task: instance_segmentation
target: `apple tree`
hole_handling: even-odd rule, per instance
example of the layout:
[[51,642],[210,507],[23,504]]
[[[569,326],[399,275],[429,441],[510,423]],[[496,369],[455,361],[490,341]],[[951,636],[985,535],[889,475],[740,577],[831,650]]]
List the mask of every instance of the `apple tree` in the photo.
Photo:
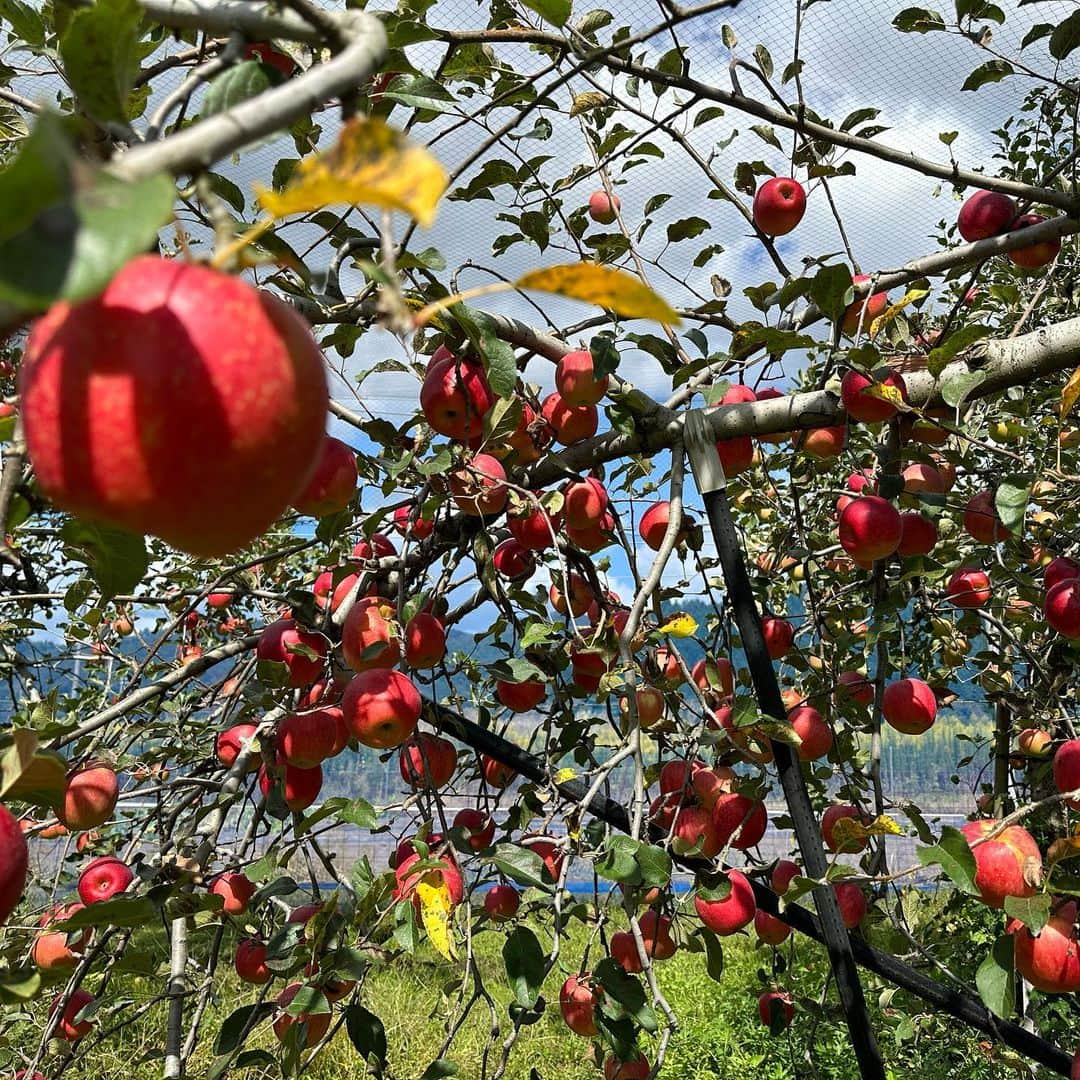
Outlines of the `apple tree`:
[[[0,1069],[23,1077],[94,1074],[101,1047],[148,1014],[158,1023],[155,1075],[301,1075],[345,1040],[359,1069],[383,1076],[396,1053],[366,986],[373,972],[433,948],[453,985],[440,1054],[425,1076],[453,1075],[457,1037],[471,1015],[489,1016],[482,1075],[510,1076],[523,1031],[554,1013],[610,1080],[659,1076],[680,1031],[661,974],[677,950],[722,981],[725,938],[751,934],[763,958],[758,1017],[778,1037],[803,1014],[844,1030],[859,1076],[884,1078],[883,1035],[941,1037],[957,1019],[981,1034],[989,1061],[1076,1076],[1066,1022],[1080,986],[1074,819],[1080,800],[1075,674],[1080,657],[1080,464],[1076,66],[1080,11],[1053,3],[890,10],[885,45],[898,56],[948,56],[949,94],[995,102],[989,126],[911,149],[870,101],[843,111],[827,98],[829,5],[796,2],[772,51],[753,40],[752,4],[720,0],[629,15],[552,0],[497,1],[446,24],[444,5],[404,0],[394,9],[182,0],[2,1],[0,70],[0,601],[5,724],[0,730]],[[885,761],[962,712],[971,719],[949,751],[966,823],[948,826]],[[153,997],[138,1003],[114,988],[149,941],[168,959]],[[784,956],[792,930],[829,961],[811,986]],[[921,205],[925,239],[882,234],[907,201]],[[497,989],[476,958],[484,937],[502,942]],[[240,995],[222,1023],[207,1021],[211,1002]],[[571,926],[587,927],[587,948],[568,952]]]

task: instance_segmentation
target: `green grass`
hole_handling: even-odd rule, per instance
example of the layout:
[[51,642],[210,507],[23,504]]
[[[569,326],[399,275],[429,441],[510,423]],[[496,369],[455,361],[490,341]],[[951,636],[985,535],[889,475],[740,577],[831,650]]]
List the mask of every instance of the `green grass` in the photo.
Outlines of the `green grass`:
[[[804,940],[795,952],[786,945],[775,955],[741,934],[724,942],[725,972],[719,983],[707,976],[704,955],[683,951],[657,966],[660,986],[679,1019],[679,1028],[671,1040],[663,1073],[664,1080],[836,1080],[858,1076],[835,995],[820,1001],[828,970],[823,950]],[[362,1002],[383,1020],[389,1047],[391,1078],[417,1080],[440,1051],[447,1019],[457,1008],[461,968],[422,946],[415,956],[390,966],[371,968],[362,989]],[[895,1080],[982,1080],[1015,1075],[1005,1064],[991,1064],[974,1036],[957,1023],[919,1012],[918,1003],[897,994],[883,1012],[878,1003],[883,986],[866,982],[876,1032]],[[597,1080],[593,1043],[568,1031],[558,1010],[558,989],[565,974],[576,970],[587,938],[586,928],[575,920],[562,944],[562,966],[545,982],[546,1011],[537,1024],[523,1028],[505,1075],[515,1080]],[[85,1054],[64,1075],[95,1080],[140,1080],[161,1075],[166,1006],[160,1003],[107,1039],[86,1041]],[[237,1007],[255,1000],[255,991],[231,977],[231,965],[223,965],[218,993],[206,1014],[200,1048],[189,1066],[189,1077],[204,1077],[213,1059],[213,1041],[224,1019]],[[501,957],[503,930],[480,933],[475,939],[476,960],[484,982],[496,1001],[500,1032],[489,1067],[498,1059],[498,1043],[512,1027],[506,1007],[511,997]],[[482,1000],[474,1007],[447,1055],[466,1080],[480,1077],[483,1051],[491,1036],[492,1015]],[[777,963],[777,980],[793,991],[800,1005],[790,1031],[775,1038],[758,1021],[755,999]],[[365,1077],[365,1067],[343,1030],[304,1075],[319,1080]],[[151,974],[117,974],[105,995],[111,1005],[125,1000],[132,1009],[163,991],[162,967]],[[280,1053],[268,1023],[264,1023],[246,1045]],[[27,1045],[33,1028],[16,1024],[7,1028],[3,1045]],[[248,1079],[279,1074],[264,1067],[230,1072]],[[202,930],[194,936],[194,955],[205,954],[208,935]],[[35,1004],[38,1025],[51,994]],[[102,1026],[113,1026],[125,1012],[104,1016]],[[6,1076],[4,1054],[0,1048],[0,1076]]]

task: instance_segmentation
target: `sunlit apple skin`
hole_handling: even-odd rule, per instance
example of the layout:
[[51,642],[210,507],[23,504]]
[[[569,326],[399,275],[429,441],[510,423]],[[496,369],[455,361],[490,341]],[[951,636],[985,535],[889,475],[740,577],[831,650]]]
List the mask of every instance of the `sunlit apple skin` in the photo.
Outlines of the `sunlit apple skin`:
[[820,460],[828,460],[838,457],[842,451],[846,440],[846,429],[842,424],[833,426],[813,428],[800,434],[796,441],[796,445],[806,453]]
[[938,531],[935,523],[916,511],[906,511],[900,514],[901,524],[901,537],[895,553],[904,558],[928,555],[935,547],[938,539]]
[[85,905],[89,905],[107,900],[125,890],[135,878],[130,868],[118,858],[107,856],[95,859],[87,865],[80,875],[77,888],[80,898]]
[[434,359],[427,371],[420,393],[420,406],[428,423],[435,431],[452,439],[463,442],[482,436],[484,418],[494,404],[495,397],[480,363],[447,355],[439,359]]
[[609,501],[606,489],[596,477],[587,477],[583,480],[570,482],[564,490],[563,514],[567,526],[579,529],[592,527],[600,524],[607,509]]
[[276,744],[278,752],[287,764],[304,769],[314,768],[335,753],[338,733],[334,715],[328,710],[313,710],[288,714],[279,723],[276,734]]
[[[71,993],[63,1007],[60,1018],[54,1030],[56,1036],[67,1041],[74,1042],[86,1036],[92,1029],[94,1021],[88,1020],[76,1021],[76,1017],[84,1008],[95,1000],[94,995],[82,987]],[[49,1011],[50,1018],[59,1010],[65,996],[61,994],[54,1001]]]
[[897,406],[892,402],[867,392],[873,388],[882,387],[891,389],[899,393],[902,401],[907,401],[907,390],[902,376],[896,372],[891,372],[878,383],[860,371],[849,370],[844,376],[841,383],[841,397],[846,413],[853,419],[864,422],[878,422],[890,419],[898,412]]
[[838,523],[838,534],[841,545],[848,554],[858,561],[865,563],[888,557],[896,551],[902,537],[902,523],[900,514],[892,504],[879,496],[863,495],[850,502],[841,513]]
[[[846,310],[842,320],[842,332],[849,337],[855,337],[862,319],[862,333],[867,333],[874,320],[884,313],[888,305],[887,292],[871,294],[868,304],[865,297],[858,297]],[[870,276],[865,274],[853,275],[852,283],[856,286],[871,282]]]
[[394,626],[384,614],[377,603],[367,598],[360,598],[349,610],[342,625],[341,640],[342,655],[352,671],[361,672],[378,668],[392,668],[401,657],[401,643]]
[[489,516],[501,513],[508,499],[508,491],[505,485],[506,473],[501,461],[488,454],[481,453],[475,455],[468,464],[450,475],[450,489],[456,505],[461,512],[473,516]]
[[43,971],[68,971],[74,967],[90,940],[91,932],[89,928],[84,929],[78,936],[71,936],[65,931],[47,931],[50,924],[64,920],[83,908],[81,901],[53,908],[38,921],[43,930],[35,939],[31,956],[35,965]]
[[419,693],[411,680],[400,672],[386,669],[374,669],[359,674],[350,681],[343,696],[341,707],[346,725],[356,739],[364,745],[378,749],[388,749],[400,745],[413,733],[419,720],[422,704]]
[[[232,726],[218,735],[216,742],[216,755],[219,762],[227,768],[231,768],[240,754],[243,743],[252,739],[255,735],[257,728],[255,724],[243,723]],[[261,762],[261,755],[256,744],[247,757],[247,773],[256,772]]]
[[1080,580],[1074,578],[1060,581],[1051,588],[1046,596],[1044,604],[1044,614],[1049,625],[1065,637],[1074,640],[1080,638]]
[[542,415],[554,432],[555,441],[564,446],[570,446],[595,435],[598,429],[599,415],[596,405],[576,406],[568,406],[558,393],[553,393],[544,399],[541,410]]
[[755,193],[752,206],[752,215],[754,223],[761,232],[774,237],[785,235],[794,230],[803,218],[806,207],[805,191],[799,182],[789,177],[775,177],[763,184]]
[[1010,826],[990,840],[977,844],[973,843],[1000,825],[997,820],[982,819],[962,825],[961,831],[972,847],[976,868],[974,882],[982,902],[993,908],[1003,909],[1006,897],[1033,897],[1037,890],[1028,878],[1036,882],[1040,879],[1042,867],[1041,853],[1033,837],[1022,827],[1015,825]]
[[457,763],[457,751],[453,744],[442,737],[426,733],[418,733],[412,743],[401,746],[399,753],[399,768],[403,781],[414,789],[429,788],[438,789],[444,787],[452,777]]
[[790,860],[779,860],[774,867],[770,877],[770,883],[772,890],[781,896],[786,893],[793,879],[801,874],[801,869],[798,864]]
[[[323,776],[321,766],[317,765],[311,768],[300,768],[286,764],[283,768],[283,779],[281,783],[282,798],[289,811],[300,812],[312,805],[318,797],[322,787]],[[258,785],[264,797],[269,795],[273,786],[272,776],[263,765],[258,772]]]
[[949,579],[946,586],[946,594],[950,602],[957,608],[982,608],[991,600],[992,593],[989,576],[984,570],[968,567],[963,567],[956,570]]
[[957,217],[957,229],[964,241],[973,242],[1008,232],[1016,216],[1016,205],[1010,197],[1002,193],[980,190],[975,192],[966,199],[961,207]]
[[1048,592],[1056,585],[1063,581],[1072,580],[1080,578],[1080,564],[1070,558],[1058,556],[1052,559],[1046,566],[1043,572],[1043,588]]
[[458,811],[452,823],[453,827],[464,830],[466,840],[473,851],[482,851],[491,845],[495,834],[495,823],[489,814],[474,807],[465,807]]
[[1036,937],[1020,920],[1009,918],[1005,931],[1014,935],[1014,957],[1017,970],[1036,988],[1046,993],[1070,993],[1080,990],[1080,946],[1077,941],[1075,924],[1078,908],[1074,901],[1062,904]]
[[859,887],[852,883],[840,883],[833,886],[842,921],[847,929],[854,929],[861,923],[867,912],[867,901],[865,895]]
[[412,669],[425,670],[436,667],[444,658],[446,651],[446,633],[441,621],[429,612],[419,612],[406,624],[404,636],[406,662]]
[[559,361],[556,368],[555,383],[556,390],[562,399],[570,406],[585,406],[598,404],[608,390],[609,376],[596,377],[594,362],[591,352],[584,350],[579,350],[567,354]]
[[778,1011],[781,1026],[785,1028],[789,1027],[794,1017],[794,1006],[791,996],[786,993],[774,991],[766,991],[759,996],[757,1006],[759,1019],[767,1027],[772,1027],[774,1010]]
[[621,207],[621,202],[618,196],[613,194],[609,196],[605,190],[597,190],[590,195],[587,207],[588,214],[597,223],[607,225],[611,224],[616,220],[617,212]]
[[[1055,238],[1011,251],[1009,257],[1013,264],[1024,269],[1039,269],[1052,261],[1060,250],[1060,239]],[[1016,219],[1010,231],[1014,231],[1036,225],[1046,220],[1041,214],[1025,214]]]
[[789,712],[787,719],[796,733],[800,736],[801,742],[796,751],[799,758],[804,761],[812,761],[826,756],[833,745],[833,735],[831,729],[818,710],[810,706],[799,706]]
[[[1080,789],[1080,739],[1072,739],[1064,742],[1057,750],[1054,756],[1052,770],[1055,785],[1060,794]],[[1068,805],[1074,809],[1080,810],[1080,798],[1068,800]]]
[[94,765],[73,773],[67,779],[62,805],[57,808],[58,817],[72,831],[96,828],[104,823],[111,817],[117,803],[119,792],[117,776],[113,769],[103,765]]
[[730,870],[726,872],[732,888],[729,893],[723,900],[712,900],[704,898],[699,894],[695,898],[695,908],[703,923],[716,934],[723,936],[732,934],[746,926],[752,921],[757,910],[753,890],[747,878],[738,870]]
[[28,871],[28,849],[26,840],[17,820],[4,806],[0,805],[0,924],[4,923],[18,905],[25,887]]
[[731,477],[739,474],[750,468],[753,463],[754,453],[753,441],[750,436],[740,436],[721,440],[716,443],[716,448],[725,476]]
[[754,927],[757,938],[766,944],[774,946],[779,945],[789,937],[791,932],[791,927],[774,916],[762,909],[758,909],[754,918]]
[[484,912],[494,921],[506,921],[513,918],[517,913],[520,907],[521,897],[517,889],[508,884],[498,884],[491,887],[484,896]]
[[[303,628],[295,619],[287,618],[270,623],[262,632],[257,645],[256,656],[260,660],[284,663],[289,672],[287,685],[291,688],[298,688],[314,682],[322,675],[328,650],[328,641],[323,635]],[[289,650],[294,646],[302,646],[316,654],[314,658]]]
[[597,1036],[598,1030],[595,1021],[595,1009],[601,995],[600,987],[594,984],[589,976],[572,976],[566,979],[560,990],[559,1001],[561,1014],[568,1027],[576,1034],[586,1037]]
[[245,982],[255,985],[263,985],[273,977],[273,973],[266,966],[267,947],[265,943],[257,939],[251,938],[242,941],[238,944],[234,958],[234,967],[240,979]]
[[223,897],[224,902],[222,910],[225,914],[236,916],[246,913],[250,901],[256,890],[255,884],[243,873],[227,871],[216,876],[211,883],[209,893]]
[[719,795],[712,808],[713,821],[721,847],[728,845],[738,850],[744,850],[757,845],[764,836],[768,823],[767,812],[764,803],[738,793],[728,792]]
[[968,534],[978,541],[985,544],[994,544],[1008,539],[1013,535],[1001,522],[996,510],[992,493],[987,490],[972,497],[968,502],[963,513],[963,525]]
[[[666,501],[660,501],[649,507],[639,522],[639,534],[647,546],[653,550],[658,551],[662,544],[668,528],[670,517],[670,503]],[[682,543],[686,536],[686,524],[685,518],[679,531],[675,538],[677,543]]]
[[132,532],[152,534],[193,555],[218,558],[242,547],[267,529],[305,485],[314,468],[324,435],[328,398],[323,356],[300,316],[281,300],[232,276],[178,259],[141,256],[126,264],[98,297],[73,305],[58,301],[32,328],[19,372],[19,392],[29,454],[42,490],[57,506],[90,520],[102,521]]
[[783,658],[791,648],[795,638],[795,630],[792,624],[786,620],[773,617],[768,617],[763,620],[762,626],[765,642],[770,658],[777,660]]
[[934,725],[937,713],[937,702],[933,691],[927,683],[917,678],[908,678],[898,680],[886,686],[882,701],[882,713],[888,724],[903,734],[920,735]]
[[293,501],[293,505],[301,514],[319,517],[345,510],[355,493],[358,477],[356,454],[347,444],[331,436],[325,436],[314,470],[304,489]]
[[527,712],[537,708],[546,698],[546,684],[539,682],[511,683],[500,679],[496,684],[495,690],[497,698],[501,703],[512,711],[518,713]]
[[833,804],[826,809],[821,819],[821,830],[824,842],[829,851],[838,853],[853,854],[858,853],[865,849],[868,842],[866,838],[854,838],[842,843],[834,834],[833,830],[838,822],[843,819],[849,818],[862,823],[863,815],[856,807],[848,804]]

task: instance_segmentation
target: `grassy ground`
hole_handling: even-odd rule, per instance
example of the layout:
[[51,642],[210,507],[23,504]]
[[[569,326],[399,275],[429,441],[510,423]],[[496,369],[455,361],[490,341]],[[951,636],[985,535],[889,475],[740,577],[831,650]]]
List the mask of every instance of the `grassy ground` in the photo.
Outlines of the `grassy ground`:
[[[664,1080],[836,1080],[857,1076],[843,1021],[831,996],[820,1011],[816,1005],[828,968],[822,950],[804,941],[797,953],[781,950],[793,962],[786,981],[801,1003],[793,1027],[783,1036],[773,1038],[757,1019],[756,999],[773,958],[770,950],[755,948],[750,938],[742,935],[725,941],[725,972],[721,983],[708,978],[703,955],[682,952],[658,966],[659,983],[680,1021],[663,1070]],[[445,1020],[456,1004],[460,970],[423,946],[414,959],[390,968],[372,969],[363,989],[362,1002],[385,1022],[393,1080],[418,1080],[438,1053],[445,1034]],[[896,997],[881,1008],[880,987],[868,987],[875,1023],[892,1078],[909,1080],[983,1080],[1016,1075],[1003,1064],[991,1064],[975,1038],[956,1024],[917,1013],[917,1005]],[[556,998],[564,974],[552,975],[544,986],[547,1008],[541,1021],[523,1029],[505,1075],[513,1080],[597,1080],[591,1041],[572,1034],[561,1021]],[[161,1076],[166,1008],[159,1002],[132,1024],[99,1041],[87,1040],[86,1053],[63,1074],[93,1080],[136,1080]],[[202,1045],[187,1075],[204,1078],[213,1059],[213,1041],[223,1021],[236,1007],[256,999],[253,989],[226,977],[205,1018]],[[459,1078],[480,1078],[483,1050],[490,1037],[491,1014],[481,1002],[463,1025],[447,1057],[457,1065]],[[479,934],[475,949],[486,984],[499,1003],[499,1024],[503,1034],[511,1028],[505,1005],[510,998],[501,957],[502,931]],[[364,1077],[370,1074],[342,1030],[305,1075],[315,1080]],[[107,994],[109,1002],[128,1001],[133,1009],[163,991],[161,969],[152,974],[126,974],[115,978]],[[576,923],[562,949],[567,971],[575,970],[585,941],[585,931]],[[1,1045],[27,1045],[32,1027],[8,1026]],[[266,1023],[246,1045],[277,1052],[277,1045]],[[229,1073],[249,1080],[278,1074],[264,1066]],[[120,1016],[104,1017],[102,1027],[112,1026]],[[8,1077],[0,1048],[0,1076]]]

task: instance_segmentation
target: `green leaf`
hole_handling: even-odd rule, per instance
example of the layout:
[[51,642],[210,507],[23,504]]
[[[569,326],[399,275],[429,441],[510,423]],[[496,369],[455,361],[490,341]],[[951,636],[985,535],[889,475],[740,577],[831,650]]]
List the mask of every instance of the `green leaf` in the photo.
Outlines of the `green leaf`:
[[456,1076],[459,1071],[458,1066],[447,1059],[440,1059],[432,1062],[421,1076],[420,1080],[443,1080],[447,1077]]
[[951,335],[941,344],[932,349],[928,355],[926,368],[937,378],[952,359],[978,341],[993,333],[989,327],[981,325],[967,325]]
[[[19,0],[0,0],[0,17],[9,24],[20,42],[33,47],[39,47],[45,45],[46,35],[45,25],[39,13],[31,5],[23,3]],[[56,19],[59,23],[59,14]]]
[[637,849],[641,843],[628,836],[616,835],[609,838],[594,866],[595,871],[603,878],[625,884],[640,884],[640,872],[636,859]]
[[442,113],[453,111],[457,102],[456,97],[440,83],[426,76],[421,75],[413,77],[398,77],[383,94],[385,99],[399,102],[413,108],[429,112]]
[[946,26],[945,21],[940,14],[932,10],[912,7],[903,10],[893,19],[893,26],[903,32],[928,33],[926,32],[944,30]]
[[1063,60],[1080,45],[1080,9],[1072,12],[1053,32],[1050,38],[1049,49],[1051,56],[1058,60]]
[[712,226],[706,219],[699,217],[690,217],[669,224],[667,228],[667,240],[672,243],[697,236],[708,230]]
[[835,264],[822,268],[811,280],[809,286],[809,294],[814,303],[827,315],[834,318],[840,315],[852,300],[852,275],[850,270],[845,264]]
[[16,1005],[36,997],[42,987],[42,980],[39,970],[32,968],[25,968],[7,969],[0,973],[0,1003],[8,1005]]
[[995,83],[1014,73],[1014,67],[1006,61],[995,59],[983,63],[972,72],[965,81],[961,88],[962,91],[971,91],[978,90],[981,86],[991,83]]
[[985,372],[981,370],[972,371],[958,370],[947,374],[942,380],[940,386],[941,395],[944,401],[953,408],[958,407],[986,378]]
[[1006,477],[999,485],[995,494],[995,508],[1003,524],[1012,532],[1019,533],[1022,529],[1030,493],[1029,482],[1022,477]]
[[626,972],[618,962],[608,956],[594,967],[594,977],[603,989],[603,995],[619,1005],[624,1012],[642,1028],[648,1032],[655,1033],[658,1029],[655,1013],[649,1004],[641,981]]
[[243,1006],[233,1011],[222,1024],[215,1043],[215,1054],[220,1055],[232,1054],[242,1045],[245,1031],[250,1032],[257,1024],[277,1011],[277,1005],[271,1002],[264,1002]]
[[60,41],[60,52],[69,82],[83,108],[98,122],[125,123],[128,117],[127,96],[133,84],[140,60],[138,45],[142,12],[135,0],[95,0],[94,5],[77,10],[69,21]]
[[697,932],[705,944],[706,958],[706,970],[710,978],[717,982],[723,981],[724,961],[723,946],[717,935],[712,930],[701,926]]
[[380,1018],[355,1001],[347,1007],[345,1013],[346,1030],[352,1044],[364,1059],[370,1063],[373,1058],[377,1076],[385,1069],[387,1058],[387,1040],[383,1023]]
[[502,951],[509,984],[518,1003],[524,1007],[531,1007],[536,1001],[545,975],[545,959],[542,947],[532,930],[523,925],[518,925],[509,934]]
[[102,600],[124,593],[130,593],[147,572],[148,558],[143,537],[110,527],[72,518],[65,522],[61,530],[61,537],[65,544],[78,551],[102,593]]
[[1005,934],[997,939],[991,951],[982,962],[976,972],[976,985],[981,999],[988,1009],[1000,1017],[1007,1019],[1013,1014],[1015,1007],[1014,962],[1014,944],[1012,935]]
[[274,85],[270,72],[274,70],[256,60],[246,60],[227,69],[212,80],[209,84],[202,104],[201,115],[206,117],[220,113],[262,93]]
[[945,873],[961,890],[969,895],[980,895],[974,881],[976,870],[975,857],[965,836],[958,830],[950,826],[944,826],[939,843],[931,847],[916,847],[916,854],[921,866],[939,864]]
[[525,886],[540,888],[548,892],[552,891],[552,884],[544,879],[544,864],[540,856],[527,848],[509,843],[496,844],[492,854],[485,860],[491,863],[503,874],[515,882]]
[[87,927],[112,926],[117,927],[135,927],[143,925],[158,917],[158,907],[148,897],[120,896],[89,905],[74,912],[64,920],[54,924],[56,929],[71,930]]
[[1045,926],[1049,919],[1051,904],[1051,896],[1045,893],[1041,893],[1031,897],[1018,897],[1010,896],[1005,898],[1004,903],[1005,914],[1020,921],[1034,934],[1038,934]]
[[569,18],[571,11],[571,0],[523,0],[527,7],[534,11],[544,19],[557,27],[562,27]]

